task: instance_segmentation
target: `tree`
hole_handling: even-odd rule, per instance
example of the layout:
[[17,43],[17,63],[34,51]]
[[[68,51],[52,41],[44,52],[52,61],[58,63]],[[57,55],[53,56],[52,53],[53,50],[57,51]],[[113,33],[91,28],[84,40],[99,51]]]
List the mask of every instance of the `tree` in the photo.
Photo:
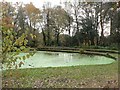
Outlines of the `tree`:
[[43,12],[39,20],[39,26],[41,27],[39,27],[41,30],[43,38],[43,42],[44,44],[42,45],[46,46],[47,45],[46,34],[44,29],[45,27],[45,21],[44,14]]
[[[76,14],[74,14],[78,17],[76,17],[78,22],[75,23],[77,23],[76,26],[77,24],[76,28],[79,28],[73,31],[75,32],[76,30],[75,36],[74,34],[74,38],[77,38],[78,42],[79,43],[75,43],[80,46],[81,45],[84,43],[86,45],[95,45],[97,44],[97,40],[96,40],[98,37],[98,17],[96,9],[97,8],[97,4],[93,3],[89,2],[91,3],[83,2],[79,2],[78,7],[79,5],[78,15]],[[89,9],[90,8],[92,9]]]
[[[105,39],[104,35],[104,31],[106,28],[106,24],[110,23],[109,22],[109,18],[110,20],[108,12],[110,11],[112,5],[113,7],[114,3],[108,2],[107,3],[105,2],[106,3],[100,2],[100,6],[98,11],[99,11],[98,15],[99,14],[100,23],[101,31],[100,41],[100,45],[104,45],[105,41],[104,41]],[[112,21],[112,18],[111,19]]]
[[[52,19],[54,19],[53,24],[52,24],[55,36],[56,40],[55,39],[55,43],[58,47],[60,45],[59,40],[59,36],[66,28],[67,26],[68,28],[69,22],[68,13],[60,6],[56,6],[58,7],[54,7],[53,10],[52,15]],[[59,13],[60,12],[62,13]]]
[[[74,20],[75,26],[74,24],[74,29],[73,33],[76,33],[74,34],[79,33],[80,29],[79,20],[80,22],[80,16],[81,18],[80,13],[80,9],[82,5],[79,1],[80,0],[76,1],[78,0],[75,0],[71,5],[73,9]],[[80,46],[80,42],[78,34],[76,37],[78,42],[79,47]]]
[[[109,17],[112,18],[112,21],[110,24],[111,24],[111,29],[110,40],[110,44],[113,44],[114,43],[118,45],[115,45],[119,47],[120,41],[120,12],[119,1],[117,6],[117,2],[116,4],[113,5],[115,6],[111,6],[112,10],[112,12],[115,12],[113,13],[112,14],[113,16],[111,16]],[[112,17],[114,16],[114,18]],[[111,12],[110,14],[111,15]],[[110,19],[110,20],[111,20],[111,19]]]
[[47,4],[43,5],[43,14],[44,12],[43,17],[45,17],[44,20],[44,25],[45,23],[44,28],[47,33],[45,35],[43,28],[42,30],[44,43],[48,46],[52,45],[51,44],[51,38],[50,34],[51,30],[50,28],[51,22],[51,10],[52,12],[51,4],[48,2]]
[[71,2],[65,2],[65,12],[66,10],[68,17],[67,15],[68,21],[68,28],[67,26],[66,31],[68,31],[69,39],[69,43],[70,41],[69,46],[73,45],[72,44],[72,37],[71,39],[72,33],[72,28],[73,22],[73,18],[71,10]]
[[33,34],[32,38],[33,36],[33,42],[35,47],[36,45],[36,41],[35,43],[36,39],[35,41],[36,36],[35,33],[36,33],[37,23],[39,22],[40,14],[40,10],[37,8],[31,3],[30,4],[26,4],[25,7],[26,16],[29,16],[27,17],[29,24],[29,28],[32,32],[33,33],[29,35],[32,35]]
[[65,2],[65,12],[66,10],[68,17],[67,15],[68,19],[68,25],[67,30],[70,37],[71,35],[71,27],[73,22],[73,18],[71,10],[71,2]]
[[[27,58],[28,58],[34,54],[33,52],[27,54],[23,56],[19,56],[20,53],[23,52],[29,52],[29,47],[26,46],[28,41],[26,38],[27,32],[26,30],[25,33],[23,33],[20,37],[16,37],[17,33],[14,30],[15,27],[13,22],[14,12],[12,10],[12,4],[7,2],[2,2],[2,21],[1,25],[2,29],[2,63],[5,67],[6,65],[6,68],[12,68],[14,66],[16,67],[14,68],[21,67],[21,64],[23,64],[22,60],[25,60]],[[16,63],[19,58],[21,61],[18,63]]]

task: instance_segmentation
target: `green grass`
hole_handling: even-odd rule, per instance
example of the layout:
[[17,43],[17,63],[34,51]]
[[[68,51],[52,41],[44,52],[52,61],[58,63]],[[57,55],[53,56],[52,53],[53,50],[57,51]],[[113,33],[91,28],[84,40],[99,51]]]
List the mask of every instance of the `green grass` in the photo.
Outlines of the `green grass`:
[[[115,61],[114,63],[106,65],[89,65],[65,67],[58,67],[50,68],[52,67],[46,68],[41,68],[25,69],[15,70],[7,71],[3,71],[3,87],[9,87],[17,88],[21,87],[25,88],[28,87],[30,88],[35,87],[42,88],[40,87],[47,88],[45,87],[60,88],[66,88],[83,87],[88,88],[97,87],[117,87],[118,81],[118,77],[117,79],[118,73],[118,61]],[[7,85],[5,86],[6,82],[7,80]],[[12,74],[8,74],[11,72],[12,72]],[[8,76],[9,75],[11,76]]]

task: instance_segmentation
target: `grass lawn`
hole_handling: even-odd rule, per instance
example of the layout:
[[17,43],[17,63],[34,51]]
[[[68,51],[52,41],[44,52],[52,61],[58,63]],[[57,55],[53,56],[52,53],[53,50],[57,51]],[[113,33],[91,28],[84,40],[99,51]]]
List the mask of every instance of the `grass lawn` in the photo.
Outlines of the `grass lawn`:
[[117,88],[118,86],[118,61],[115,61],[114,63],[106,65],[92,65],[76,66],[66,67],[44,68],[26,69],[15,70],[7,71],[3,71],[3,87],[18,88],[28,88],[26,87],[33,88],[68,88],[76,88],[74,87],[83,88],[103,88],[107,87],[112,88]]

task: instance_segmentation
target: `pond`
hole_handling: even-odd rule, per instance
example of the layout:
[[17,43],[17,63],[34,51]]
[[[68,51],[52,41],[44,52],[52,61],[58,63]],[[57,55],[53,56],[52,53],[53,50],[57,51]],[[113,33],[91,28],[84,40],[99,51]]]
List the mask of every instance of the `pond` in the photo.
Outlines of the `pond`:
[[[25,60],[24,63],[21,68],[32,68],[47,67],[57,67],[70,66],[85,65],[94,65],[105,64],[109,64],[115,61],[114,59],[113,61],[113,59],[102,56],[90,55],[82,55],[78,53],[72,53],[54,52],[42,51],[38,51],[36,54],[28,59]],[[24,55],[24,53],[20,54],[23,55]]]

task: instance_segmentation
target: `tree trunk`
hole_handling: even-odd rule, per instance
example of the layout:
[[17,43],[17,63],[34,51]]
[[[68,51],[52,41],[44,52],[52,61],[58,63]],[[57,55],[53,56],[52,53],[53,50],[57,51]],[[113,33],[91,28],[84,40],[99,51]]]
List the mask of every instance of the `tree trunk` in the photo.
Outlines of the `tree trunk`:
[[[77,15],[77,13],[75,9],[75,14],[76,22],[76,26],[77,30],[76,33],[79,33],[79,25]],[[78,34],[77,37],[78,44],[80,47],[80,42]]]
[[102,1],[101,3],[101,8],[100,17],[100,21],[101,31],[100,44],[103,45],[104,43],[104,34],[103,23],[103,19],[104,19],[102,15]]
[[47,45],[50,46],[50,32],[49,23],[50,25],[49,20],[50,22],[49,17],[49,12],[48,10],[47,17]]
[[111,35],[115,34],[113,32],[113,17],[111,17],[110,20],[110,35]]
[[36,37],[35,30],[36,32],[35,26],[35,22],[34,24],[33,35],[33,39],[34,47],[36,47],[36,40],[35,35]]
[[94,41],[94,45],[97,46],[98,44],[98,35],[99,37],[98,32],[98,26],[99,24],[98,19],[99,17],[97,11],[95,13],[95,30],[97,35],[95,36]]
[[72,43],[71,36],[71,25],[70,27],[71,23],[71,19],[69,15],[68,18],[69,16],[69,27],[68,25],[69,29],[68,27],[68,33],[70,37],[70,41],[69,45],[70,47]]
[[59,46],[59,33],[57,33],[56,40],[57,46]]
[[46,37],[43,29],[42,29],[43,40],[45,47],[46,45]]
[[96,39],[94,38],[93,38],[89,41],[91,41],[90,45],[95,45],[94,40]]

